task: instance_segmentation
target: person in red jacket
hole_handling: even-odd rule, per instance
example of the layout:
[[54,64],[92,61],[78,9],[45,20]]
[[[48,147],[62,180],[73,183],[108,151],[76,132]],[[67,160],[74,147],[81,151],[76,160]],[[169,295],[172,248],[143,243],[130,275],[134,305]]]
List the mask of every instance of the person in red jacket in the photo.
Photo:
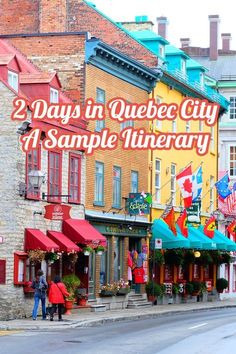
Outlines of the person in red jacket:
[[62,310],[64,306],[65,302],[65,297],[69,296],[70,295],[65,286],[62,282],[60,276],[56,275],[53,282],[52,281],[50,286],[49,293],[49,301],[52,305],[52,310],[50,314],[50,321],[54,321],[53,320],[54,313],[58,310],[58,320],[62,322]]

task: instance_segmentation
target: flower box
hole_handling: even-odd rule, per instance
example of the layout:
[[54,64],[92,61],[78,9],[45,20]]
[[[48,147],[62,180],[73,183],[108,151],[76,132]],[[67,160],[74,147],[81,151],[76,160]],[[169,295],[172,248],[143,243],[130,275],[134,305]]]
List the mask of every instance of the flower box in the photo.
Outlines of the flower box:
[[116,295],[120,296],[121,295],[126,295],[130,292],[130,288],[120,288],[117,293]]
[[115,291],[109,290],[101,290],[100,295],[102,297],[116,296],[114,295],[116,294]]

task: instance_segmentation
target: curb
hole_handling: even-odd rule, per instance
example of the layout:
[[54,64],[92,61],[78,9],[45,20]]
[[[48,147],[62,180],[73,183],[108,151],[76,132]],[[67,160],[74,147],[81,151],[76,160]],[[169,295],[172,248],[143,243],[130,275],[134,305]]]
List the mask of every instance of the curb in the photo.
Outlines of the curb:
[[43,330],[41,331],[50,330],[62,330],[70,328],[81,328],[92,327],[100,325],[101,326],[105,324],[110,323],[126,321],[134,321],[142,319],[146,319],[150,318],[152,319],[163,316],[168,316],[172,314],[182,314],[192,312],[204,311],[208,311],[220,309],[225,308],[236,308],[236,304],[227,304],[223,305],[218,306],[194,308],[181,310],[179,309],[168,310],[161,312],[157,312],[134,314],[135,315],[130,314],[121,316],[113,317],[108,317],[97,319],[91,319],[79,321],[75,321],[52,326],[37,326],[36,324],[32,325],[14,325],[8,324],[0,325],[0,330],[7,331],[15,330],[24,331],[30,330],[34,331]]

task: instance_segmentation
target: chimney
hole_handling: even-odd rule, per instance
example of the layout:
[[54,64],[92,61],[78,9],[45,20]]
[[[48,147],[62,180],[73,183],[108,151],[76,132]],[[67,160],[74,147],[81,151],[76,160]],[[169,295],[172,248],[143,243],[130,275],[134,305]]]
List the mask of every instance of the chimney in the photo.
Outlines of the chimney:
[[190,46],[190,38],[180,38],[181,46],[181,48],[185,48]]
[[230,51],[230,47],[231,33],[223,33],[221,34],[222,40],[222,50],[225,52]]
[[210,43],[209,54],[210,60],[217,60],[218,54],[218,24],[220,20],[219,17],[219,15],[209,15],[208,18],[209,18],[210,26]]
[[167,23],[168,25],[167,17],[160,16],[162,17],[157,17],[158,30],[158,34],[164,38],[166,39],[167,37]]
[[45,0],[41,0],[40,3],[40,31],[41,33],[48,32],[62,32],[66,31],[67,27],[67,1],[63,0],[57,0],[51,1]]

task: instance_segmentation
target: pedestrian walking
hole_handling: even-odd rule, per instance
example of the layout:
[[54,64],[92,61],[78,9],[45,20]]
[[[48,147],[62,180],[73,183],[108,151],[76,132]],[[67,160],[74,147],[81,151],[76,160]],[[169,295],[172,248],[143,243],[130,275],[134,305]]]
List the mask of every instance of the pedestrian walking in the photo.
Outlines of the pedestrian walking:
[[32,316],[33,320],[36,320],[37,318],[39,303],[41,299],[42,311],[42,320],[46,320],[46,293],[48,286],[48,285],[44,276],[44,274],[42,270],[38,270],[36,277],[32,282],[31,288],[35,289],[34,298],[34,305],[32,313]]
[[62,322],[62,311],[64,307],[65,301],[65,297],[69,296],[70,295],[66,288],[64,284],[61,280],[60,276],[56,275],[53,282],[52,281],[50,286],[49,293],[49,301],[52,305],[52,308],[50,314],[50,321],[54,321],[53,320],[54,313],[58,312],[58,320]]

